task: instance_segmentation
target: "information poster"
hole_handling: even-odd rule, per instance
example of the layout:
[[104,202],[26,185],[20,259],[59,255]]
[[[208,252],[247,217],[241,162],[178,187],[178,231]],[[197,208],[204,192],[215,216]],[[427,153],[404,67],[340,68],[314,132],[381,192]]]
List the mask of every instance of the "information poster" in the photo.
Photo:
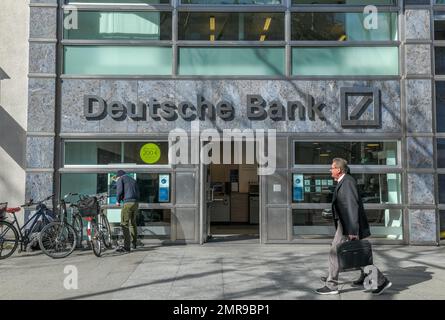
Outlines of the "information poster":
[[170,176],[167,174],[166,175],[160,174],[159,177],[159,202],[170,202],[170,197],[169,199],[170,194],[169,181]]
[[299,174],[294,174],[293,177],[293,201],[302,201],[304,200],[303,181],[303,175]]

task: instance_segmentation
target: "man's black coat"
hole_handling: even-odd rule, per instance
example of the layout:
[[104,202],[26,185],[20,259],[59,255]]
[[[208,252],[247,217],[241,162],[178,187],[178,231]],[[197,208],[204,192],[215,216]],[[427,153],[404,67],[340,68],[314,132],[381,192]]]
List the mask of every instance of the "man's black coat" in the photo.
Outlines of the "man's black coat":
[[358,235],[360,240],[370,236],[370,229],[364,209],[362,200],[358,192],[357,184],[354,178],[347,173],[337,185],[334,192],[332,203],[332,210],[336,229],[337,227],[338,220],[340,220],[343,230],[343,235],[347,236],[350,235]]

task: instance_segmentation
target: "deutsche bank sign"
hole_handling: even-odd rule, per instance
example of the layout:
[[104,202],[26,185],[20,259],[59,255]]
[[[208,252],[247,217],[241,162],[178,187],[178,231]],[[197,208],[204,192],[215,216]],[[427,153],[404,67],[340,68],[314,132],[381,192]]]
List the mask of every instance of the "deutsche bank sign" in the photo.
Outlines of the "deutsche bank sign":
[[[180,117],[186,121],[211,119],[213,122],[217,117],[224,121],[230,121],[235,118],[236,110],[230,101],[222,100],[215,103],[198,94],[194,102],[184,101],[177,104],[171,101],[159,101],[152,97],[147,101],[127,102],[115,101],[108,101],[96,95],[84,95],[84,115],[88,121],[96,121],[101,120],[108,116],[117,121],[122,121],[129,118],[135,121],[146,121],[150,118],[155,121],[163,119],[167,121],[175,121]],[[252,121],[260,121],[269,118],[274,121],[308,121],[327,121],[326,116],[323,111],[326,106],[323,102],[318,101],[308,93],[302,101],[288,101],[284,104],[278,100],[267,101],[260,95],[246,95],[246,117]],[[333,106],[332,110],[341,110],[341,127],[380,127],[381,112],[380,99],[380,91],[376,89],[363,87],[340,88],[340,106]],[[368,111],[371,106],[372,112]]]

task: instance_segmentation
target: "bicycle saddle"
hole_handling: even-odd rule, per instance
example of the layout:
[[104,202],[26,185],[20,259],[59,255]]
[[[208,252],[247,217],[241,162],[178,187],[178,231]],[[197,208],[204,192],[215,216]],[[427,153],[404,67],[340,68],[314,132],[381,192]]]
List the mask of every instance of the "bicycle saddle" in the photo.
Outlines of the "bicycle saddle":
[[20,207],[17,207],[13,208],[8,208],[7,207],[6,212],[11,213],[19,212],[21,209]]

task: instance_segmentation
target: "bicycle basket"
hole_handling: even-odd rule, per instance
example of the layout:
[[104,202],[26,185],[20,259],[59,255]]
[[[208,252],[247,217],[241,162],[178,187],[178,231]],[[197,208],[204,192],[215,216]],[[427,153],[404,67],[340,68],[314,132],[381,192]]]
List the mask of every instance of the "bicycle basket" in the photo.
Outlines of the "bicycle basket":
[[6,218],[6,211],[8,203],[0,203],[0,220],[2,220]]
[[100,206],[97,198],[95,197],[89,197],[79,200],[77,204],[79,213],[82,217],[87,217],[94,216],[98,215],[100,210]]

